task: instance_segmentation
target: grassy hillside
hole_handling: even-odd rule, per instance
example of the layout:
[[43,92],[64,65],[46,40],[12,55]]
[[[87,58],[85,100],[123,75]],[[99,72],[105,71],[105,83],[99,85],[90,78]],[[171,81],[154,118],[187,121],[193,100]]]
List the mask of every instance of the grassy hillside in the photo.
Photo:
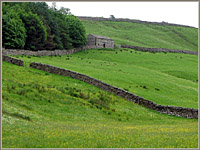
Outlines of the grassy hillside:
[[158,104],[166,105],[170,105],[194,108],[198,108],[198,56],[186,54],[161,53],[157,53],[137,52],[131,49],[125,49],[105,50],[101,49],[99,50],[88,50],[77,53],[69,56],[65,55],[66,56],[48,57],[49,56],[41,57],[18,57],[28,63],[33,61],[68,69],[82,73],[103,81],[107,83],[126,90],[133,93],[146,99],[151,100]]
[[85,25],[87,34],[91,34],[89,33],[100,35],[111,37],[113,39],[114,39],[115,44],[119,44],[140,46],[146,47],[165,48],[173,49],[190,50],[197,51],[198,49],[198,29],[185,27],[167,26],[144,24],[125,22],[103,21],[82,20],[83,24]]
[[[31,56],[13,56],[25,60],[25,67],[20,67],[9,63],[3,62],[2,73],[2,140],[3,148],[198,148],[198,120],[182,118],[159,113],[143,107],[116,96],[110,93],[103,91],[96,87],[74,79],[45,72],[29,68],[29,63],[35,61],[79,72],[100,80],[112,85],[123,89],[161,105],[170,105],[194,108],[198,108],[198,56],[186,54],[137,52],[132,49],[119,48],[121,49],[107,49],[85,50],[72,55],[35,57]],[[110,37],[114,40],[116,45],[124,44],[148,47],[156,47],[173,49],[192,50],[197,51],[198,47],[198,29],[182,27],[165,26],[124,22],[96,21],[87,21],[83,21],[87,31],[87,34],[91,33]]]
[[[92,148],[112,148],[117,147],[126,148],[152,148],[156,147],[163,148],[198,148],[198,121],[195,119],[189,119],[162,114],[150,110],[101,90],[95,87],[80,81],[70,78],[47,73],[26,67],[20,67],[9,63],[3,62],[2,83],[2,110],[3,114],[2,121],[2,140],[3,148],[50,148],[68,148],[81,148],[85,147]],[[93,55],[93,51],[86,51],[85,57],[90,59],[83,58],[84,51],[74,55],[68,60],[64,59],[68,56],[57,57],[33,58],[32,60],[48,61],[52,58],[51,62],[57,61],[59,65],[59,60],[64,61],[67,67],[71,66],[74,70],[78,70],[78,65],[84,69],[89,71],[90,66],[95,63],[95,60],[90,57],[95,57],[97,66],[101,69],[100,64],[104,63],[105,71],[101,74],[108,74],[111,65],[117,64],[121,64],[122,71],[125,71],[124,63],[121,59],[119,62],[109,62],[103,57],[104,61],[99,60],[104,55],[97,57],[102,52],[96,50]],[[190,80],[180,79],[176,84],[188,89],[192,89],[197,85]],[[170,75],[166,75],[165,81],[169,79],[175,79],[175,77]],[[112,77],[116,76],[118,71],[111,70]],[[102,51],[107,54],[104,57],[110,56],[111,51]],[[185,60],[191,60],[194,58],[185,55]],[[136,71],[143,67],[135,65]],[[84,61],[77,61],[81,56]],[[88,66],[85,61],[92,61]],[[123,52],[120,54],[124,55],[129,52]],[[144,72],[152,69],[146,68]],[[183,85],[187,82],[189,87]],[[160,75],[165,74],[155,71]],[[31,58],[22,57],[26,60]],[[86,66],[83,68],[82,63]],[[179,82],[183,82],[182,86]],[[98,69],[92,71],[96,72]],[[134,87],[131,83],[130,86]]]

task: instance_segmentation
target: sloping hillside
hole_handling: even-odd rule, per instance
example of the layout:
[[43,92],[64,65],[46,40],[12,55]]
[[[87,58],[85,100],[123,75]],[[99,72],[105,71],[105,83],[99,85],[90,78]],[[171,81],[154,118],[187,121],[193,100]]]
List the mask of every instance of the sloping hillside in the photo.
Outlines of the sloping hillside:
[[148,24],[135,23],[127,22],[103,21],[87,20],[82,20],[83,24],[85,25],[87,34],[91,34],[89,33],[100,35],[111,37],[113,39],[114,39],[115,44],[126,45],[130,45],[147,47],[160,48],[179,49],[182,50],[190,50],[197,51],[198,49],[198,29],[194,28],[185,27],[171,26],[167,26]]
[[109,84],[126,90],[137,95],[161,105],[170,105],[194,108],[198,108],[198,56],[186,54],[160,53],[137,52],[131,49],[109,49],[101,49],[97,50],[88,50],[79,52],[75,54],[69,56],[63,55],[64,56],[51,57],[47,56],[43,57],[27,57],[23,56],[19,58],[29,63],[33,61],[51,65],[72,70],[81,73],[85,74]]
[[150,110],[101,90],[95,87],[68,77],[65,77],[47,73],[26,67],[20,67],[9,63],[3,62],[3,79],[2,83],[3,93],[2,110],[3,114],[2,123],[3,148],[50,148],[88,148],[114,148],[118,147],[125,148],[149,148],[160,147],[171,148],[175,147],[184,148],[193,148],[198,146],[198,121],[195,119],[189,119],[165,115]]
[[[93,49],[82,51],[72,55],[54,56],[12,56],[25,60],[25,67],[20,67],[9,63],[3,62],[2,73],[2,138],[3,148],[198,148],[198,120],[182,118],[156,112],[99,89],[93,86],[72,78],[56,75],[30,68],[29,67],[30,62],[39,62],[79,72],[100,80],[114,86],[118,87],[161,105],[171,105],[192,108],[198,108],[198,56],[186,54],[166,53],[157,53],[139,52],[132,49],[122,48],[114,49]],[[137,46],[189,50],[197,51],[197,29],[193,28],[144,24],[125,22],[99,21],[92,21],[82,20],[85,26],[88,34],[91,33],[110,37],[114,39],[116,45],[124,44]]]

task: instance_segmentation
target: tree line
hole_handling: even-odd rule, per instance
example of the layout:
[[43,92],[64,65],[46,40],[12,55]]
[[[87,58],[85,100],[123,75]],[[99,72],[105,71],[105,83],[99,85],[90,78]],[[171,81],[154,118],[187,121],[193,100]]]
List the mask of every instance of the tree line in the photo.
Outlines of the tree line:
[[17,49],[36,50],[40,50],[69,49],[79,47],[85,45],[86,41],[86,33],[85,28],[82,23],[77,17],[72,14],[68,8],[61,7],[60,9],[57,9],[55,3],[50,7],[44,2],[3,2],[2,13],[3,11],[2,20],[2,46],[8,49]]

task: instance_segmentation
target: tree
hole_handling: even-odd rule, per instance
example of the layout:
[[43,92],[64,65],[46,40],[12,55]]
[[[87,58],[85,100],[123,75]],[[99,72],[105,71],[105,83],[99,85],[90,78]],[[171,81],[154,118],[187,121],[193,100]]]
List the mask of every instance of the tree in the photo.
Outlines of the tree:
[[47,34],[45,26],[44,26],[42,21],[40,19],[37,14],[32,14],[34,13],[28,12],[30,13],[20,14],[20,16],[22,20],[25,25],[27,36],[26,40],[25,49],[32,50],[37,50],[42,48],[46,39],[47,39]]
[[61,49],[63,47],[59,37],[60,37],[58,29],[57,21],[56,23],[54,16],[55,10],[49,9],[48,5],[44,2],[36,2],[34,3],[28,3],[27,7],[29,7],[32,13],[33,13],[37,14],[40,18],[40,19],[43,23],[46,29],[47,33],[47,39],[44,44],[42,48],[43,49],[49,50],[53,50],[53,49],[57,48]]
[[110,19],[115,19],[114,15],[110,15]]
[[69,28],[69,33],[71,40],[72,38],[72,43],[73,47],[80,47],[84,45],[85,45],[86,41],[86,32],[85,28],[82,23],[78,17],[71,15],[69,15],[65,17],[65,21],[66,21]]
[[69,27],[66,21],[65,20],[65,16],[67,16],[62,14],[58,11],[54,12],[55,15],[54,20],[57,24],[57,28],[56,29],[58,30],[56,34],[57,34],[56,38],[60,41],[58,42],[62,42],[60,44],[61,47],[58,49],[68,49],[73,48],[72,43],[72,39],[70,37],[69,31]]
[[55,49],[56,45],[56,44],[53,39],[54,39],[54,37],[51,33],[51,28],[47,25],[45,25],[45,26],[47,33],[47,40],[45,42],[43,49],[51,50]]
[[[79,47],[85,44],[86,42],[85,28],[80,20],[76,17],[71,14],[70,9],[62,7],[58,10],[56,7],[56,3],[53,3],[51,8],[44,2],[16,2],[12,3],[8,2],[3,2],[3,26],[4,31],[6,31],[3,35],[3,45],[9,45],[13,48],[23,48],[29,50],[36,50],[47,49],[51,50],[56,49],[69,49],[75,47]],[[11,18],[13,19],[9,21],[7,13],[11,11],[11,9],[16,16]],[[10,43],[5,43],[9,40]],[[19,38],[13,38],[15,37],[21,37]],[[21,41],[21,46],[20,43],[20,39]],[[23,43],[22,41],[26,41]],[[9,36],[6,35],[9,34]]]
[[63,14],[67,15],[71,15],[70,9],[68,8],[61,7],[59,10],[59,12],[61,12]]
[[2,18],[2,41],[3,47],[13,49],[11,48],[23,49],[25,44],[26,38],[26,30],[22,21],[16,13],[12,10],[10,10],[10,11],[3,15]]
[[54,10],[57,10],[56,2],[52,2],[52,7],[50,7]]

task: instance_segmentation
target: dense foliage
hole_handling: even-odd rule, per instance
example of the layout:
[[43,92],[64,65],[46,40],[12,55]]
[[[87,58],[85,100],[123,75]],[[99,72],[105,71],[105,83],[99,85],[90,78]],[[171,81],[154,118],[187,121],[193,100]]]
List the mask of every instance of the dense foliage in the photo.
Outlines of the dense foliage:
[[[18,15],[12,10],[14,9],[10,9],[10,11],[3,15],[2,18],[2,23],[3,37],[2,42],[3,40],[3,45],[4,47],[13,48],[19,48],[19,49],[24,47],[25,43],[26,35],[26,30],[22,21]],[[5,9],[7,9],[6,7]]]
[[74,47],[78,47],[84,44],[86,41],[85,35],[86,33],[85,29],[82,23],[81,22],[76,16],[68,15],[66,18],[66,22],[69,23],[69,30],[70,28],[69,32],[70,38],[71,38],[73,42],[72,43]]
[[2,36],[3,43],[3,47],[8,48],[12,48],[32,50],[43,50],[66,49],[70,49],[70,48],[83,46],[86,42],[86,36],[85,28],[82,23],[77,17],[73,16],[68,8],[64,8],[62,7],[59,9],[56,8],[55,3],[51,8],[44,2],[4,2],[3,5],[2,29],[3,37]]

